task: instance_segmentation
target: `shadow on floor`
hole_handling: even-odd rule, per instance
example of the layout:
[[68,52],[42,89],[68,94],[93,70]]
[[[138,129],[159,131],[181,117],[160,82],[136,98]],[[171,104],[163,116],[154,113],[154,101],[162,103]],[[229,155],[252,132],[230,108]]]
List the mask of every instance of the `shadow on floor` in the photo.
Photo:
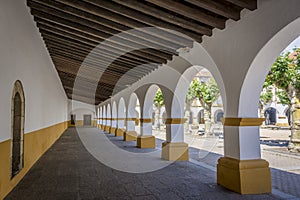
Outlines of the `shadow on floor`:
[[[118,171],[108,167],[96,160],[85,148],[81,142],[75,128],[69,128],[57,141],[36,163],[23,179],[5,199],[8,200],[32,200],[37,199],[48,200],[66,200],[70,199],[74,200],[89,199],[170,199],[174,200],[179,199],[201,199],[205,200],[232,199],[253,199],[258,200],[281,199],[273,195],[241,195],[231,192],[216,184],[216,175],[213,171],[189,162],[176,162],[163,169],[147,173],[135,174]],[[135,142],[124,142],[119,138],[109,137],[123,148],[131,149],[135,146]],[[103,132],[94,128],[86,129],[95,134],[103,134]]]

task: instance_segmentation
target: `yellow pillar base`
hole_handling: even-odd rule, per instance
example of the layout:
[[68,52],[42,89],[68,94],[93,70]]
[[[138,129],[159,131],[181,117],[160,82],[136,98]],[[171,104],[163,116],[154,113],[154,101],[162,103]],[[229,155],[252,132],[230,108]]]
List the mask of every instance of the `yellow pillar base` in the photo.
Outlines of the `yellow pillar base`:
[[120,129],[118,128],[115,133],[115,136],[118,137],[119,137],[124,135],[125,129]]
[[271,176],[270,172],[269,163],[263,159],[251,160],[239,160],[227,157],[223,157],[218,160],[217,171],[217,183],[228,189],[241,194],[254,194],[271,193],[272,189],[271,182]]
[[137,139],[137,147],[140,148],[155,148],[156,146],[156,141],[154,136],[150,135],[146,136],[138,136]]
[[105,126],[105,131],[109,133],[111,127],[109,126]]
[[172,143],[168,142],[164,142],[163,144],[162,142],[162,159],[170,161],[188,161],[189,159],[189,157],[188,144],[181,142],[176,142]]
[[136,131],[125,131],[123,136],[124,136],[123,140],[126,141],[136,141],[137,139],[137,135]]
[[109,131],[110,134],[115,134],[117,128],[111,127]]

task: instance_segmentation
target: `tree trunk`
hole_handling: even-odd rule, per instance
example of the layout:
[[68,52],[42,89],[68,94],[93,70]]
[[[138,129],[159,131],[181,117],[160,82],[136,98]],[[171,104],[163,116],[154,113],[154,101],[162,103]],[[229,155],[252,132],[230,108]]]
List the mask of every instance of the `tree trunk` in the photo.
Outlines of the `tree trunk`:
[[157,106],[155,112],[155,128],[156,130],[160,130],[160,113],[161,107],[159,106]]
[[[261,102],[259,102],[259,106],[260,118],[265,118],[264,113],[263,107],[263,103]],[[265,121],[264,120],[263,125],[265,125]]]
[[291,128],[291,132],[290,141],[288,147],[289,150],[294,151],[300,151],[300,106],[299,97],[298,99],[295,91],[293,91],[293,92],[290,109],[290,114]]
[[205,133],[206,137],[207,135],[211,135],[212,134],[211,129],[211,123],[212,125],[211,118],[211,106],[208,106],[208,108],[204,109],[204,115],[205,129]]
[[191,105],[192,101],[188,100],[186,100],[186,107],[184,115],[184,118],[187,119],[184,124],[184,131],[185,133],[189,133],[189,122],[191,109]]

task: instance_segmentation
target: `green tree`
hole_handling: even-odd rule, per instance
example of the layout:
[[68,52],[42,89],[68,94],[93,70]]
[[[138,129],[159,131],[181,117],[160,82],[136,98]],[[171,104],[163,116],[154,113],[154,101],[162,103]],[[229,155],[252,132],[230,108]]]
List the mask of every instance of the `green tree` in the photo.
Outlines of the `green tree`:
[[214,102],[218,99],[220,95],[219,90],[216,83],[212,77],[208,83],[202,82],[197,81],[199,80],[194,79],[191,84],[189,90],[188,89],[187,99],[193,99],[197,98],[200,102],[201,105],[204,109],[205,133],[210,133],[210,129],[212,121],[211,116],[211,109]]
[[300,138],[300,109],[299,111],[300,106],[299,102],[300,90],[300,49],[295,49],[292,54],[288,53],[282,54],[277,58],[266,78],[265,84],[269,84],[273,86],[278,89],[276,95],[282,104],[289,106],[290,113],[291,135],[291,140],[289,148],[294,148],[295,145],[299,150],[300,146],[300,143],[298,142]]
[[154,98],[153,105],[154,103],[155,109],[155,118],[157,121],[155,123],[156,129],[160,129],[161,124],[160,123],[160,114],[162,113],[160,113],[162,106],[166,105],[165,104],[162,92],[159,88]]
[[260,113],[260,114],[263,119],[264,115],[263,106],[272,101],[273,97],[272,87],[269,85],[263,88],[263,90],[260,95],[259,105]]

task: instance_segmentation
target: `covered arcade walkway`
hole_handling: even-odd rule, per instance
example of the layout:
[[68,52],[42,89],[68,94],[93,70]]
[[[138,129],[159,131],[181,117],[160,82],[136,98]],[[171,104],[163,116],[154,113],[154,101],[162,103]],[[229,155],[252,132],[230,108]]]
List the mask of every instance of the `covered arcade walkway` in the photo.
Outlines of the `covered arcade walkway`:
[[[13,190],[7,199],[33,199],[37,197],[53,199],[125,198],[158,198],[247,199],[273,199],[272,188],[272,178],[269,163],[261,157],[260,138],[260,125],[264,119],[258,117],[258,103],[263,84],[272,64],[285,47],[300,35],[300,7],[299,0],[154,0],[0,0],[0,7],[0,156],[0,199],[4,198]],[[213,171],[189,162],[191,150],[184,136],[185,104],[188,89],[196,74],[205,68],[210,71],[219,89],[224,108],[223,128],[224,138],[224,152]],[[157,140],[152,131],[153,99],[159,88],[162,93],[165,104],[166,131],[164,141]],[[300,184],[287,185],[292,189]],[[279,177],[279,181],[285,181],[285,176]],[[300,138],[293,138],[300,144]],[[235,193],[246,194],[241,196]]]
[[148,173],[136,174],[121,172],[108,167],[97,160],[90,154],[82,143],[78,134],[104,135],[121,148],[127,151],[141,152],[144,150],[135,148],[134,143],[129,144],[125,142],[119,137],[114,137],[95,128],[77,128],[69,128],[61,137],[41,158],[32,168],[24,178],[13,191],[4,200],[11,200],[20,199],[24,200],[41,199],[45,200],[62,199],[66,200],[83,199],[173,199],[194,199],[217,200],[221,199],[232,200],[246,199],[265,200],[269,200],[282,199],[274,195],[248,195],[244,196],[231,192],[216,184],[216,176],[215,172],[190,162],[176,162],[160,170]]

